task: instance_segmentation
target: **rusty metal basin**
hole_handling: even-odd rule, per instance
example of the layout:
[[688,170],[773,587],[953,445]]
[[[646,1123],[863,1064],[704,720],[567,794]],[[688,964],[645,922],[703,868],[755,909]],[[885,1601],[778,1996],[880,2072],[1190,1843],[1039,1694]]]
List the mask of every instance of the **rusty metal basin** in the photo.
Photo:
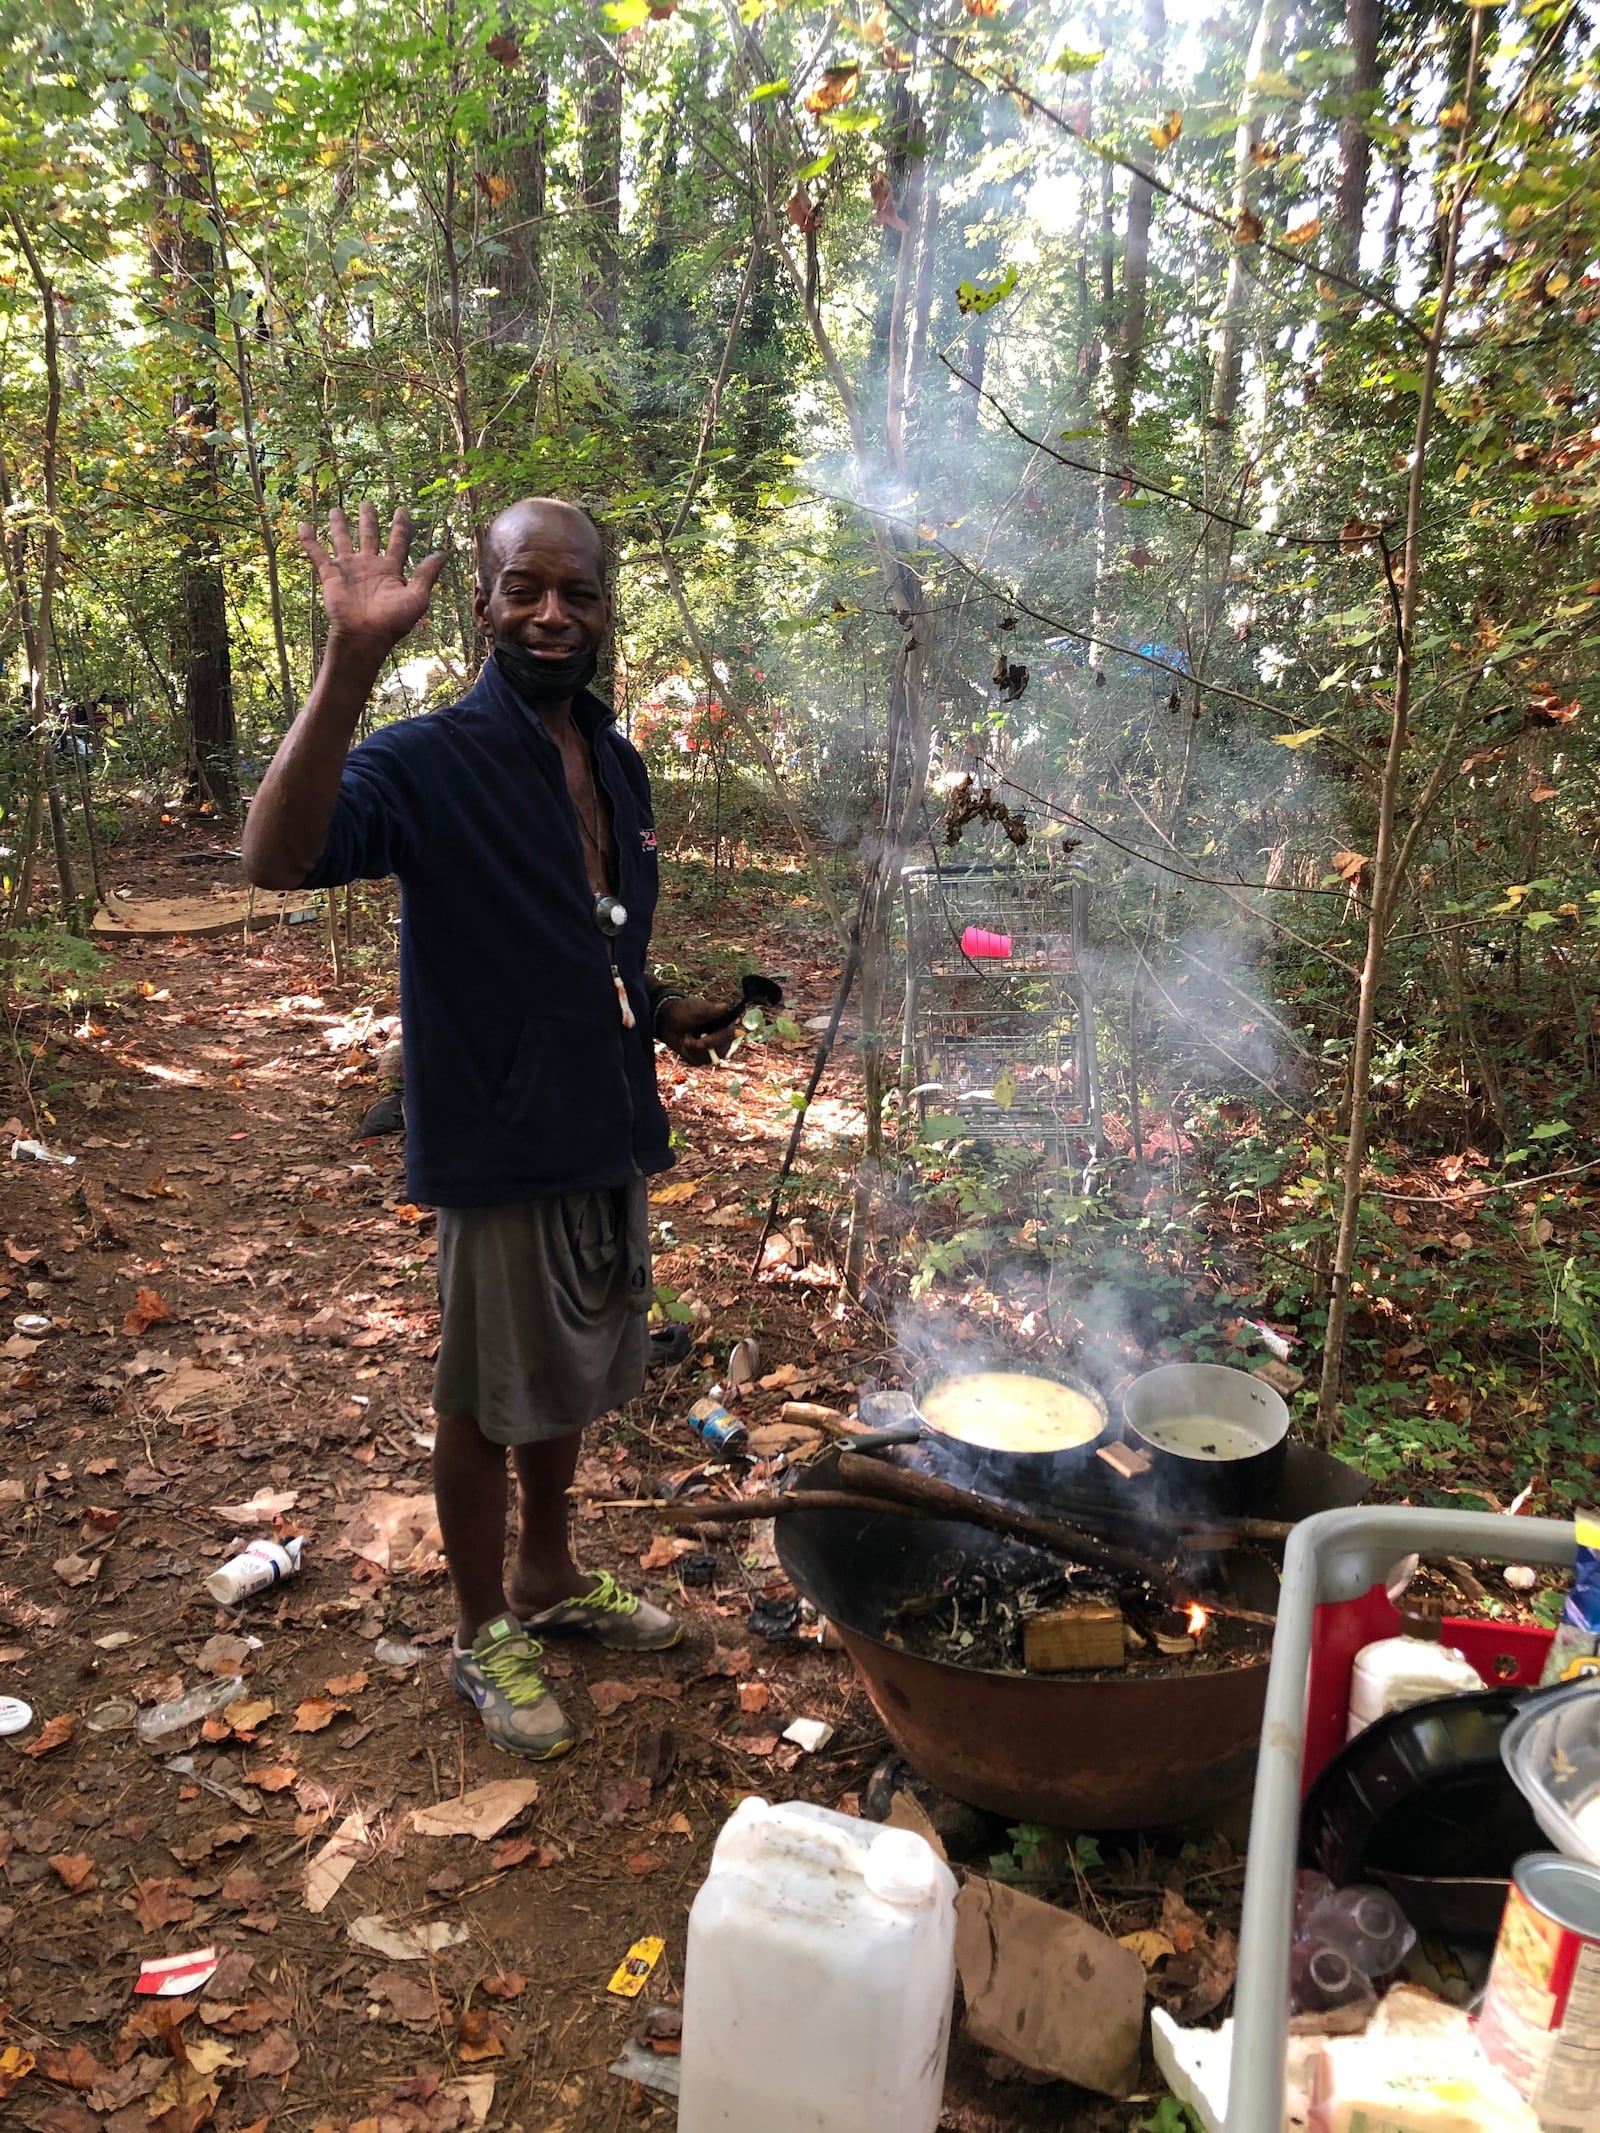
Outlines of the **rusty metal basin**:
[[[1098,1680],[977,1670],[896,1649],[878,1634],[889,1608],[929,1592],[964,1560],[1015,1548],[969,1525],[838,1510],[782,1516],[776,1526],[778,1556],[789,1579],[836,1627],[893,1744],[925,1779],[956,1799],[1015,1818],[1068,1828],[1135,1829],[1192,1820],[1241,1793],[1252,1776],[1265,1699],[1268,1660],[1218,1672]],[[838,1486],[829,1458],[800,1477],[798,1489]],[[1015,1547],[1019,1568],[1039,1560],[1033,1550]]]

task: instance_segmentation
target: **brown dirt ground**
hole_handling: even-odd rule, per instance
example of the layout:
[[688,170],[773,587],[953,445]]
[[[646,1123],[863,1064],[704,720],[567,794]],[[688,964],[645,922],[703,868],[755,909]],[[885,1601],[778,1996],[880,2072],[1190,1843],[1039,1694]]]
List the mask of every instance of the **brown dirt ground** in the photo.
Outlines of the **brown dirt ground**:
[[[682,1610],[689,1632],[679,1651],[632,1660],[569,1644],[550,1667],[581,1737],[570,1759],[540,1771],[537,1805],[491,1844],[410,1832],[410,1810],[529,1768],[492,1751],[441,1675],[448,1595],[440,1566],[384,1568],[355,1554],[345,1529],[367,1499],[427,1492],[433,1219],[406,1203],[397,1142],[352,1143],[356,1120],[377,1092],[372,980],[334,985],[320,926],[116,949],[121,996],[65,1041],[61,1016],[25,1018],[17,1033],[54,1121],[17,1106],[22,1128],[78,1156],[74,1169],[1,1164],[0,1689],[34,1705],[30,1732],[0,1743],[1,2039],[37,2059],[0,2114],[39,2133],[186,2133],[193,2127],[416,2133],[472,2122],[452,2080],[493,2074],[492,2128],[561,2133],[671,2123],[671,2108],[606,2073],[640,2013],[604,1987],[633,1939],[659,1932],[668,1948],[646,1999],[676,1997],[687,1912],[720,1824],[743,1791],[854,1805],[887,1742],[846,1661],[811,1642],[772,1646],[746,1627],[750,1598],[777,1577],[769,1543],[722,1531],[711,1585],[687,1589],[671,1568],[639,1569],[660,1529],[647,1511],[606,1512],[593,1499],[636,1496],[695,1456],[681,1417],[737,1334],[757,1332],[765,1371],[787,1363],[808,1396],[845,1404],[878,1339],[831,1284],[753,1284],[747,1262],[810,1043],[671,1090],[693,1201],[663,1209],[680,1240],[657,1275],[710,1312],[690,1365],[653,1376],[643,1401],[594,1433],[579,1478],[577,1548]],[[217,1635],[253,1635],[244,1697],[270,1707],[241,1738],[224,1718],[159,1750],[85,1722],[107,1700],[158,1701],[230,1664],[205,1646]],[[234,1612],[217,1609],[199,1582],[249,1527],[221,1510],[266,1489],[292,1496],[278,1530],[305,1535],[304,1574]],[[988,2076],[971,2048],[957,2046],[944,2125],[954,2130],[1128,2122],[1128,2109]],[[801,1018],[826,1008],[838,970],[797,901],[777,891],[744,902],[745,947],[791,978]],[[301,1902],[305,1861],[354,1808],[368,1815],[375,1846],[320,1916]],[[140,1961],[214,1943],[226,1966],[197,2003],[132,1998]],[[347,1924],[372,1912],[397,1926],[448,1920],[466,1936],[427,1961],[397,1963],[350,1942]],[[161,845],[116,856],[118,883],[187,894],[235,872],[173,866],[175,849],[207,840],[172,828]],[[440,1639],[405,1673],[378,1662],[373,1643],[398,1628]],[[799,1713],[831,1721],[834,1741],[813,1759],[771,1737]],[[73,1722],[65,1745],[33,1757],[43,1720]],[[12,1324],[25,1313],[52,1320],[35,1347]],[[189,1747],[205,1787],[163,1767]],[[741,1686],[769,1688],[766,1714],[741,1711]],[[826,1170],[826,1113],[811,1159]]]

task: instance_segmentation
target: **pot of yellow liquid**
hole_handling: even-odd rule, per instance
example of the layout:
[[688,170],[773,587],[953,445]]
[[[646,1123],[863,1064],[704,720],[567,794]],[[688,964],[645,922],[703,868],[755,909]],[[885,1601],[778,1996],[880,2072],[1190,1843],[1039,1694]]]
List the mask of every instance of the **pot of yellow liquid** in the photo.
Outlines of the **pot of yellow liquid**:
[[1107,1438],[1110,1417],[1102,1395],[1081,1380],[1017,1368],[996,1368],[931,1378],[918,1388],[915,1423],[852,1440],[854,1449],[920,1440],[937,1448],[937,1466],[946,1477],[963,1485],[1022,1495],[1060,1481],[1064,1472],[1087,1461]]
[[1243,1512],[1258,1509],[1275,1494],[1284,1467],[1290,1416],[1285,1402],[1272,1388],[1248,1372],[1221,1365],[1173,1363],[1143,1374],[1127,1387],[1122,1400],[1126,1442],[1151,1454],[1160,1497],[1173,1508]]

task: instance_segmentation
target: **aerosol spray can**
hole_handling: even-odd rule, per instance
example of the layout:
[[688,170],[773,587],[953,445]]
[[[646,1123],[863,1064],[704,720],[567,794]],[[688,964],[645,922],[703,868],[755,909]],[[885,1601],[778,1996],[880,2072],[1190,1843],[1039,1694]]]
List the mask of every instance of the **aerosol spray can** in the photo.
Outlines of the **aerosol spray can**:
[[252,1595],[296,1574],[301,1566],[302,1538],[294,1537],[282,1543],[259,1538],[203,1581],[205,1590],[222,1605],[236,1605]]
[[690,1409],[688,1419],[690,1428],[713,1457],[726,1458],[744,1453],[748,1442],[748,1431],[745,1424],[733,1417],[721,1402],[722,1387],[717,1385]]

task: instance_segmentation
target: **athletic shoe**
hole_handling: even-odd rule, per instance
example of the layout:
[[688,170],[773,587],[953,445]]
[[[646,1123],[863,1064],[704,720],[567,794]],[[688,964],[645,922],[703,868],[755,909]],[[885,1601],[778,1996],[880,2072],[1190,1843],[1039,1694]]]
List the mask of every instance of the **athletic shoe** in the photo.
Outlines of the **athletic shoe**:
[[469,1650],[455,1642],[448,1676],[457,1693],[476,1703],[486,1735],[493,1746],[529,1760],[550,1760],[566,1754],[574,1744],[576,1732],[537,1671],[542,1649],[509,1610],[484,1625]]
[[622,1587],[609,1572],[600,1571],[588,1592],[521,1620],[527,1631],[589,1634],[610,1650],[659,1651],[676,1646],[683,1634],[682,1625],[669,1613]]

